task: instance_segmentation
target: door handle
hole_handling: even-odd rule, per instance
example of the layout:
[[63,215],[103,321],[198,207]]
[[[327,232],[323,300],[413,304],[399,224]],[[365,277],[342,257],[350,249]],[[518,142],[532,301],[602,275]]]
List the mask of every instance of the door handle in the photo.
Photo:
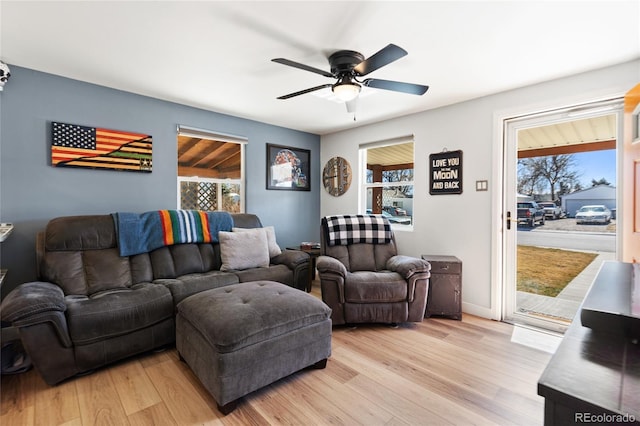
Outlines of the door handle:
[[507,230],[510,230],[511,228],[511,212],[507,210],[506,221]]

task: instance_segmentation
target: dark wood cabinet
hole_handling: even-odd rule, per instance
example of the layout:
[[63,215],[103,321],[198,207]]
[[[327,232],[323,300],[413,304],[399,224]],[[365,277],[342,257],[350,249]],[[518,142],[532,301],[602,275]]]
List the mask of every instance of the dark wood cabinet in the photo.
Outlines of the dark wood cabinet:
[[428,255],[422,255],[422,259],[428,261],[431,265],[431,275],[425,317],[438,316],[443,316],[459,320],[462,320],[461,295],[461,286],[462,264],[461,260],[454,256]]
[[[616,321],[609,322],[610,329],[591,329],[582,324],[582,307],[577,313],[555,353],[549,362],[538,382],[538,394],[545,398],[545,426],[578,424],[583,423],[614,425],[640,425],[640,346],[637,339],[626,337],[623,332],[625,327],[615,327]],[[617,296],[614,288],[630,282],[633,278],[632,264],[610,261],[604,262],[591,287],[590,293],[599,287],[609,289],[612,298]],[[612,317],[615,311],[611,311],[605,314]],[[620,320],[617,325],[623,324]]]

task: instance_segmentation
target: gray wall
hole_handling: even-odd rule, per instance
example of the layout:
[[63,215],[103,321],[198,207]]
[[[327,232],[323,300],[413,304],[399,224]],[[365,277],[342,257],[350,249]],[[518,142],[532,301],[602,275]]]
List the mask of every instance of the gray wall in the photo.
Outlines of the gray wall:
[[[258,214],[264,225],[275,225],[279,246],[284,247],[304,241],[318,241],[320,215],[319,186],[319,136],[168,102],[39,72],[9,64],[12,75],[0,97],[0,221],[14,223],[15,230],[1,246],[0,266],[10,270],[2,287],[2,296],[19,283],[35,279],[35,236],[51,218],[68,215],[105,214],[120,211],[141,212],[151,210],[176,208],[177,188],[177,151],[176,126],[180,124],[248,138],[246,153],[246,212]],[[153,136],[153,173],[140,173],[51,167],[51,121],[146,133]],[[266,143],[273,143],[311,150],[311,191],[266,191]]]

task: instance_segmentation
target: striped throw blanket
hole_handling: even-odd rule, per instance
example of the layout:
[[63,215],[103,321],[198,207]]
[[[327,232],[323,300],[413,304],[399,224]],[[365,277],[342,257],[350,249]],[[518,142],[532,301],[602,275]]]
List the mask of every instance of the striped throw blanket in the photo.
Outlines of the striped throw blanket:
[[329,246],[356,244],[361,243],[384,244],[391,242],[392,235],[390,224],[386,218],[378,215],[338,215],[334,216],[327,216],[322,219],[326,234],[325,238]]
[[233,219],[228,212],[208,212],[196,210],[160,210],[141,213],[134,213],[120,212],[112,214],[116,228],[120,255],[127,256],[148,252],[161,247],[175,244],[190,243],[207,243],[218,242],[218,231],[231,231],[233,226]]

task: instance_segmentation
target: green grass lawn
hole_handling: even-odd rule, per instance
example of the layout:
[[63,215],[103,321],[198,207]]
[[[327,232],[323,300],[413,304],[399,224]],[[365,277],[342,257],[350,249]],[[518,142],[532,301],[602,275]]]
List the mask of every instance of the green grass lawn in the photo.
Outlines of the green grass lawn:
[[597,254],[571,251],[566,250],[519,245],[517,253],[517,290],[530,293],[554,297],[560,293],[572,279],[576,276],[597,257]]

